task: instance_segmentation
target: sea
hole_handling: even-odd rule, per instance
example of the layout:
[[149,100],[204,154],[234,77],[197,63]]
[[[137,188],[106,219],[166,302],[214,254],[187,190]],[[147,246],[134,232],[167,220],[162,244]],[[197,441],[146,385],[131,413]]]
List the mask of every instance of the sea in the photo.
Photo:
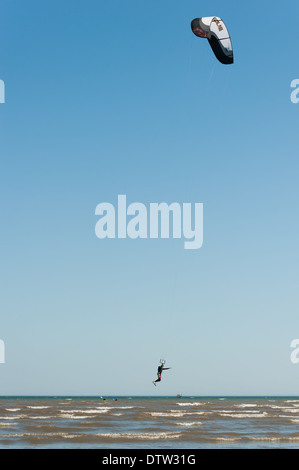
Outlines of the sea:
[[0,449],[7,449],[299,449],[299,397],[208,397],[186,396],[140,397],[136,396],[102,397],[44,397],[22,397],[0,397]]

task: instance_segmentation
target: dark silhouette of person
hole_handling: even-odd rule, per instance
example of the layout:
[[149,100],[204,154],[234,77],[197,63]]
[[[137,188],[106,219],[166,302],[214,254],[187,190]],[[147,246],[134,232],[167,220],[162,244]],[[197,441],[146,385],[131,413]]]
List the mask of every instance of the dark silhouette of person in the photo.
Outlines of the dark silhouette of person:
[[165,366],[164,368],[165,362],[166,361],[161,361],[160,365],[158,366],[157,373],[157,378],[154,382],[153,380],[153,383],[156,387],[156,383],[161,381],[162,373],[164,370],[168,370],[172,368],[170,367],[166,368]]

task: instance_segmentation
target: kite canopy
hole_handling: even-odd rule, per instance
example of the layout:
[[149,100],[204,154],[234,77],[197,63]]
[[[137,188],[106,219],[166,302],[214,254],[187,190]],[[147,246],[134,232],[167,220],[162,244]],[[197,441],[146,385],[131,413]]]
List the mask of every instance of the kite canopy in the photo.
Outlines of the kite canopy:
[[232,64],[234,60],[233,59],[233,52],[231,40],[229,33],[223,21],[218,17],[204,17],[202,18],[196,18],[192,20],[191,24],[191,28],[194,34],[199,37],[203,38],[207,38],[214,53],[217,58],[221,63],[226,64]]

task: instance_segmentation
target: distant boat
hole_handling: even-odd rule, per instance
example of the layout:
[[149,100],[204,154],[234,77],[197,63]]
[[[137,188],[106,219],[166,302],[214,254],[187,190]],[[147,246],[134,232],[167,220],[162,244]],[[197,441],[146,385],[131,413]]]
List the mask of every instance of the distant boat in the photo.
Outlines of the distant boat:
[[177,394],[176,397],[180,398],[181,396],[182,398],[182,394]]

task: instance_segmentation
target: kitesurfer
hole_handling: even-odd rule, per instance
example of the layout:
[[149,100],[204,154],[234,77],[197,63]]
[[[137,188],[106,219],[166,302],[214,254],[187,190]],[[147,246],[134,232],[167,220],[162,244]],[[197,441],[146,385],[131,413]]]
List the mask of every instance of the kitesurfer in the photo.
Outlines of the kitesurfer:
[[158,365],[157,374],[157,378],[154,382],[153,380],[153,383],[156,387],[156,383],[160,381],[161,381],[162,372],[165,370],[167,370],[171,369],[171,367],[165,368],[164,366],[166,361],[162,361],[162,359],[159,366]]

